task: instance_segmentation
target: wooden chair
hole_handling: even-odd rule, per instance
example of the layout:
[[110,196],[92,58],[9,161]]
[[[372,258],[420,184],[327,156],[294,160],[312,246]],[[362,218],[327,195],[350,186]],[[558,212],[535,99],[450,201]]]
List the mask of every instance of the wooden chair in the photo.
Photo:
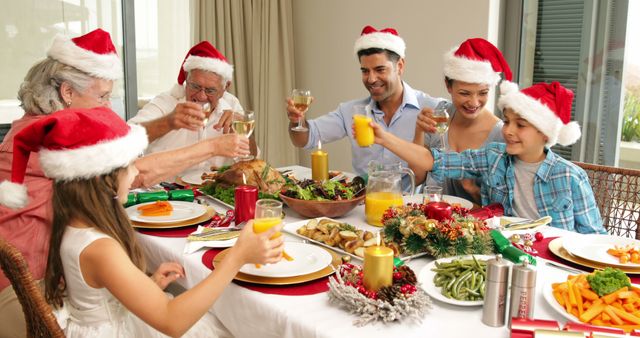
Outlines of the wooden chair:
[[640,239],[640,170],[628,169],[593,164],[578,162],[573,162],[578,166],[585,170],[589,178],[603,221],[605,227],[610,234],[625,237]]
[[25,317],[27,328],[27,337],[64,337],[64,334],[53,314],[52,309],[45,299],[32,277],[27,264],[22,255],[17,249],[0,237],[0,265],[4,273],[10,281],[21,304]]

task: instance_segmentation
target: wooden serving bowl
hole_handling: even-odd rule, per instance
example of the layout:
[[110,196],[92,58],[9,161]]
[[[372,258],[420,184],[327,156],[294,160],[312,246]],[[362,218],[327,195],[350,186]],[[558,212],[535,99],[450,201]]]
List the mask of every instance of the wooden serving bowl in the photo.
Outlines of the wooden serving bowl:
[[366,194],[362,194],[349,200],[329,201],[303,200],[290,197],[281,194],[280,197],[284,203],[285,203],[292,209],[302,216],[310,218],[323,217],[339,217],[345,215],[359,204],[363,202]]

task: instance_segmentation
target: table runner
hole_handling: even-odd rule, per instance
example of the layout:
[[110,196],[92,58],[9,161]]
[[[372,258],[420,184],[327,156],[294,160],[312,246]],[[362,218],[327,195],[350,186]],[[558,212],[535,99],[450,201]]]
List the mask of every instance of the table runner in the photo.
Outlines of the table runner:
[[[233,280],[235,284],[239,285],[251,290],[268,294],[272,294],[294,296],[311,295],[328,291],[329,290],[328,283],[328,277],[324,277],[319,279],[299,284],[282,286],[274,285],[261,285]],[[217,254],[223,251],[225,249],[208,249],[202,257],[202,263],[211,270],[213,270],[213,260]]]
[[[548,246],[550,242],[559,237],[549,237],[544,239],[541,241],[535,241],[532,247],[538,251],[538,256],[548,260],[567,265],[586,272],[591,272],[595,269],[589,267],[583,266],[563,259],[558,257],[549,250]],[[632,283],[636,284],[640,284],[640,276],[633,277],[629,276]]]

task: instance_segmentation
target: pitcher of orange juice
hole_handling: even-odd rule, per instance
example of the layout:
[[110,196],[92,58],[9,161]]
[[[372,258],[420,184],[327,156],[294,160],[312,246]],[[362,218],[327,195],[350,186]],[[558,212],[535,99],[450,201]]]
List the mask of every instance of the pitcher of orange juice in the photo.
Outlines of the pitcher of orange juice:
[[410,194],[414,195],[415,187],[415,175],[411,169],[402,167],[401,162],[384,164],[375,161],[371,161],[368,166],[368,178],[365,201],[365,214],[367,223],[376,226],[382,226],[382,217],[385,211],[390,207],[403,205],[402,191],[402,178],[403,174],[408,174],[411,181],[411,189]]

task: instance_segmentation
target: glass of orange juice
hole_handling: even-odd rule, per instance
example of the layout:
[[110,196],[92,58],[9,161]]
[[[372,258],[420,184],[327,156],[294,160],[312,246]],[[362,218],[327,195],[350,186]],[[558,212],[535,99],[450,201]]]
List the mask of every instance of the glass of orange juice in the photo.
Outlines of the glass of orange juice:
[[[254,233],[261,233],[282,222],[281,214],[282,216],[282,202],[276,200],[270,199],[261,199],[256,202],[254,225]],[[272,237],[275,238],[282,234],[278,232]]]
[[[256,201],[255,216],[253,224],[254,233],[261,233],[281,223],[282,221],[282,202],[271,199],[261,199]],[[285,252],[283,252],[283,257],[289,261],[294,259]],[[273,239],[281,236],[281,232],[277,232],[269,239]]]
[[372,120],[371,118],[361,114],[357,114],[353,116],[357,143],[361,147],[366,147],[371,146],[374,142],[374,133],[373,129],[369,124]]

